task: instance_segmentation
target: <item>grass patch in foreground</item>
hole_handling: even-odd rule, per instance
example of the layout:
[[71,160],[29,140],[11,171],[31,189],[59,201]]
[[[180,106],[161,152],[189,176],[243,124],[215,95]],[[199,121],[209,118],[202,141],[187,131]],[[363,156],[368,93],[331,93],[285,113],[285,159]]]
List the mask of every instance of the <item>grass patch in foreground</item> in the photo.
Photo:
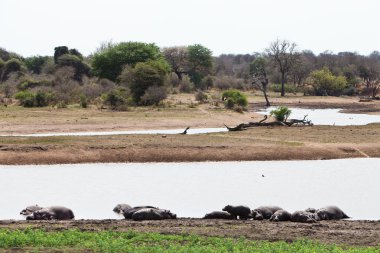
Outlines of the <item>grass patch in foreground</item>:
[[281,241],[277,242],[255,241],[251,241],[243,238],[239,239],[211,237],[207,237],[192,235],[164,235],[156,233],[122,232],[103,231],[101,232],[90,232],[75,230],[71,230],[51,232],[30,229],[13,231],[5,229],[0,229],[0,249],[17,249],[34,252],[45,251],[55,249],[73,251],[77,252],[87,250],[105,252],[264,252],[317,252],[321,253],[356,252],[380,252],[380,247],[343,247],[332,245],[325,245],[320,243],[309,241],[297,241],[292,243],[288,243]]

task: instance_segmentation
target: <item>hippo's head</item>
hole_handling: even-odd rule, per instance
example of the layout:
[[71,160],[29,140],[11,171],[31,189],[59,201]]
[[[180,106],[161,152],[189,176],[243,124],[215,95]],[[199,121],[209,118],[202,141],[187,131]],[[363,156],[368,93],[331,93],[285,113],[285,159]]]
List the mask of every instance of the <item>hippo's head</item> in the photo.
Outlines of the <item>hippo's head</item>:
[[264,218],[260,211],[258,210],[252,210],[251,215],[254,220],[263,220]]
[[226,211],[228,212],[231,211],[232,207],[231,205],[228,205],[226,206],[221,210]]
[[33,205],[35,206],[29,206],[22,210],[21,209],[20,215],[24,215],[26,216],[31,215],[36,211],[41,209],[43,208],[37,205]]
[[315,216],[320,220],[329,220],[329,217],[328,212],[327,212],[324,210],[318,210]]
[[163,210],[163,212],[161,212],[162,217],[165,219],[175,219],[177,218],[176,214],[171,213],[171,211],[169,210]]
[[311,213],[316,213],[317,211],[317,209],[313,208],[308,208],[304,211]]

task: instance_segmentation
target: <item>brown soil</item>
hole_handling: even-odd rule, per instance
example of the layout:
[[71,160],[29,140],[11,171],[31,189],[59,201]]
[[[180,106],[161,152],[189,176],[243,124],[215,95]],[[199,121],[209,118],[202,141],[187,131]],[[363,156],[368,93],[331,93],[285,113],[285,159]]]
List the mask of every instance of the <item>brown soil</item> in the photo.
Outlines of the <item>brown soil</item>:
[[138,222],[122,220],[88,220],[66,221],[0,221],[0,228],[14,229],[37,228],[52,231],[58,231],[64,229],[77,229],[89,231],[96,231],[107,230],[124,231],[133,230],[143,232],[155,232],[167,234],[194,234],[206,236],[237,237],[244,237],[254,240],[265,240],[274,241],[283,240],[290,242],[299,239],[306,239],[315,240],[325,243],[329,243],[345,245],[366,246],[376,246],[380,245],[380,221],[323,221],[318,223],[310,224],[286,222],[275,223],[267,221],[237,221],[190,219],[177,219],[179,220],[149,221]]

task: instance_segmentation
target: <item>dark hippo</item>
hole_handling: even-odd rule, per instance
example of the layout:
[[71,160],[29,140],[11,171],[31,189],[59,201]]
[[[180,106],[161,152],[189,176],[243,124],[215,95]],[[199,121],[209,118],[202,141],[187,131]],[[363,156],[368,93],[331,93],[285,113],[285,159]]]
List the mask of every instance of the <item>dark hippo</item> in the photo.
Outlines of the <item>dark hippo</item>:
[[269,220],[272,221],[276,222],[283,221],[290,221],[291,219],[291,214],[285,210],[277,210],[270,218]]
[[36,205],[32,206],[29,206],[22,210],[21,210],[20,214],[23,215],[30,215],[34,212],[38,210],[44,209],[43,208],[43,207]]
[[257,208],[253,210],[252,209],[252,214],[251,214],[253,219],[256,220],[270,219],[271,217],[276,211],[281,210],[282,210],[282,208],[277,206],[261,206]]
[[28,220],[69,220],[74,218],[74,215],[71,209],[61,206],[53,206],[51,207],[43,208],[34,212],[30,215],[25,218]]
[[318,221],[319,220],[318,216],[314,213],[312,213],[304,211],[295,211],[295,212],[291,214],[291,219],[289,219],[293,222],[311,223],[314,223]]
[[120,214],[122,214],[123,210],[126,210],[132,208],[130,205],[126,204],[118,204],[113,208],[113,212]]
[[133,213],[132,218],[132,219],[136,221],[149,220],[155,220],[172,219],[176,219],[176,215],[170,212],[169,210],[152,208],[143,208]]
[[235,206],[227,205],[221,210],[226,211],[232,215],[233,219],[237,219],[238,216],[239,218],[240,219],[245,220],[251,217],[251,211],[249,207],[247,206],[241,206],[243,205]]
[[336,220],[350,218],[350,217],[343,212],[339,207],[335,206],[329,206],[322,208],[318,209],[316,213],[318,216],[320,220]]
[[136,212],[142,209],[159,209],[159,208],[151,206],[136,206],[138,207],[127,208],[129,209],[124,209],[123,208],[122,213],[125,219],[132,219],[132,215]]
[[234,218],[230,213],[223,211],[213,211],[215,212],[208,213],[202,218],[205,219],[225,219],[229,220]]

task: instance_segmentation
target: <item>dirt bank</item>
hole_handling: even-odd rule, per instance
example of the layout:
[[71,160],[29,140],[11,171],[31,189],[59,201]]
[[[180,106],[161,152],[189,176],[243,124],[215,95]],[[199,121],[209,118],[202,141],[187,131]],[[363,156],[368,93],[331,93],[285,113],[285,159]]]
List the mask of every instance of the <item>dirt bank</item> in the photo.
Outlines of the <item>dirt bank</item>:
[[290,242],[299,239],[306,239],[317,240],[324,243],[331,243],[345,245],[368,246],[375,246],[380,245],[380,221],[325,221],[313,224],[294,223],[290,222],[274,223],[267,221],[235,221],[213,220],[191,219],[177,219],[179,220],[149,221],[138,222],[122,220],[88,220],[66,221],[0,221],[0,228],[15,229],[38,228],[50,231],[75,228],[80,230],[93,231],[110,230],[125,231],[132,230],[144,232],[156,232],[168,234],[194,234],[207,236],[238,237],[244,237],[254,240],[267,240],[271,241],[284,240]]

